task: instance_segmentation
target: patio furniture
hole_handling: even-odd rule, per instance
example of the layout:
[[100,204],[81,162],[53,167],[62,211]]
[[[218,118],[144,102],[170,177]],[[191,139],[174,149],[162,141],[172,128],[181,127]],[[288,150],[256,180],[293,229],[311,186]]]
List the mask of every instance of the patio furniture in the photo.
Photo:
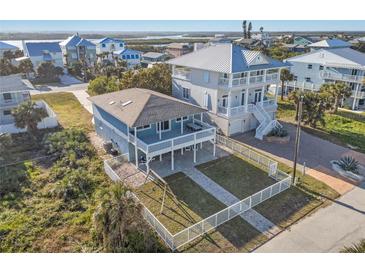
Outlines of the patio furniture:
[[201,125],[192,123],[187,123],[186,126],[187,128],[195,132],[195,131],[199,131],[202,130],[203,127]]

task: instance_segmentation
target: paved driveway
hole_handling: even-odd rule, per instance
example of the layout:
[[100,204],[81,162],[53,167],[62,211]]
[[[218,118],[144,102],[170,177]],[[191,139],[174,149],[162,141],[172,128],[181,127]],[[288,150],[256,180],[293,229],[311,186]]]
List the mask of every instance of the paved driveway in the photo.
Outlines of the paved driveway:
[[[332,143],[302,131],[301,138],[299,158],[299,163],[302,164],[305,162],[307,167],[307,174],[308,174],[326,183],[336,190],[341,194],[346,193],[354,187],[354,182],[351,181],[340,176],[331,169],[330,161],[339,159],[346,155],[351,155],[357,159],[361,164],[365,166],[365,154],[360,153],[352,150]],[[278,144],[270,143],[256,139],[253,132],[243,134],[232,137],[235,139],[251,146],[263,153],[265,153],[283,163],[292,166],[295,136],[295,127],[289,124],[283,123],[291,138],[289,144]]]
[[331,205],[325,208],[320,209],[319,211],[295,225],[291,226],[289,230],[284,231],[256,250],[255,252],[337,252],[346,246],[356,243],[365,238],[365,182],[364,182],[337,200]]

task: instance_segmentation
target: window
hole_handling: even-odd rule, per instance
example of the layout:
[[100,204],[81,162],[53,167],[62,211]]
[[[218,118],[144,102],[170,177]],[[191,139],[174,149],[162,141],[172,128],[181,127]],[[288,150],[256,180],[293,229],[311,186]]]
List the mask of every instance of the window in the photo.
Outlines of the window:
[[293,80],[296,81],[297,81],[298,77],[297,76],[293,76]]
[[312,69],[312,64],[308,64],[307,68],[310,69]]
[[4,93],[3,96],[4,100],[11,100],[12,98],[11,93]]
[[130,55],[126,55],[126,58],[129,59],[130,59]]
[[72,53],[71,55],[72,59],[76,59],[77,58],[77,54],[76,53]]
[[136,59],[139,59],[139,55],[138,54],[134,56],[136,56]]
[[186,88],[183,88],[182,91],[182,97],[185,99],[189,99],[190,97],[190,89]]
[[[182,116],[183,120],[184,121],[189,119],[187,118],[189,117],[185,116],[183,118]],[[176,121],[179,122],[181,121],[181,118],[178,118],[177,117]]]
[[224,79],[228,79],[228,74],[226,73],[224,73],[223,76]]
[[245,94],[244,90],[241,94],[241,104],[242,106],[245,105]]
[[4,110],[3,112],[4,116],[11,115],[11,110]]
[[105,48],[107,46],[104,44],[102,44],[102,47]]
[[124,46],[123,43],[120,43],[119,46],[122,47]]
[[311,82],[311,78],[310,77],[306,77],[305,80],[307,82]]
[[170,122],[168,119],[167,121],[159,122],[157,124],[157,132],[159,132],[160,130],[160,126],[161,124],[161,132],[170,130]]
[[205,83],[209,83],[209,81],[210,75],[208,71],[204,71],[203,75],[203,79]]
[[137,131],[142,131],[148,129],[152,128],[151,127],[151,125],[147,125],[143,126],[137,127]]
[[122,59],[126,59],[126,56],[124,55],[122,55]]
[[323,70],[324,68],[324,66],[320,65],[319,68],[319,70]]

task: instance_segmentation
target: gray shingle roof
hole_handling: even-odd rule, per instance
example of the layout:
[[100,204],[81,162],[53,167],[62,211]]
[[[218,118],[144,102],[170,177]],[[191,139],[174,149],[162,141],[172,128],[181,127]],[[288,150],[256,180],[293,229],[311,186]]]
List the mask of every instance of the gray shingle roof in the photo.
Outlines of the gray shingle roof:
[[[132,88],[111,93],[90,97],[89,100],[93,103],[121,121],[131,127],[137,127],[152,124],[158,122],[204,112],[207,110],[196,106],[167,95],[147,89]],[[126,103],[130,101],[132,102],[122,107],[122,103]]]
[[27,91],[34,90],[34,88],[31,83],[27,80],[26,79],[22,79],[20,75],[10,75],[8,76],[0,76],[0,93],[3,92],[22,91]]
[[225,73],[232,73],[241,72],[258,69],[264,69],[282,67],[286,67],[287,65],[279,61],[268,57],[258,51],[252,51],[236,44],[226,43],[224,44],[219,44],[210,46],[193,52],[173,59],[168,61],[169,64],[194,68]]

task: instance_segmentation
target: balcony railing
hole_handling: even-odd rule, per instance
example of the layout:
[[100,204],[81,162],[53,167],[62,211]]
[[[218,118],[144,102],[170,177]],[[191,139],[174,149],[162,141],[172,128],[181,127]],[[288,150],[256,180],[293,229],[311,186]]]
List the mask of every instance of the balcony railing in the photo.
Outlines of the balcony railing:
[[185,80],[190,80],[191,78],[191,73],[190,71],[180,70],[174,70],[173,77],[174,77]]
[[267,83],[269,81],[277,81],[279,77],[279,74],[277,73],[273,73],[275,74],[268,74],[266,75],[266,79]]
[[[258,75],[260,76],[255,76],[239,78],[235,78],[231,79],[227,78],[219,78],[218,85],[222,87],[233,87],[244,86],[250,84],[264,83],[265,79],[264,75]],[[272,82],[277,81],[279,77],[279,73],[276,73],[272,74],[267,74],[266,77],[266,82]]]
[[361,82],[364,80],[364,76],[360,76],[354,75],[337,73],[333,72],[326,72],[324,71],[320,74],[322,78],[334,80],[339,80],[353,82]]
[[[202,142],[206,141],[215,137],[216,129],[213,127],[203,122],[199,121],[198,123],[203,125],[204,129],[191,133],[186,134],[152,143],[148,144],[143,141],[137,137],[137,147],[141,150],[147,154],[154,155],[158,155],[162,153],[165,153],[169,151],[183,148],[193,144]],[[134,144],[136,139],[134,135],[129,134],[129,141]]]
[[259,83],[263,83],[264,81],[264,76],[262,75],[258,76],[251,76],[249,79],[249,83],[252,84]]
[[[228,117],[232,117],[246,113],[246,109],[245,105],[240,105],[242,106],[230,107],[230,108],[219,106],[218,107],[217,112],[218,110],[218,114]],[[269,110],[277,107],[277,105],[274,99],[269,99],[271,100],[266,100],[262,102],[262,103],[262,107],[266,110]],[[247,113],[252,113],[254,108],[254,104],[248,104],[247,107]],[[257,104],[261,104],[261,103],[257,103]]]
[[355,92],[357,91],[352,91],[352,96],[355,97],[355,95],[357,99],[365,99],[365,91],[359,91]]

